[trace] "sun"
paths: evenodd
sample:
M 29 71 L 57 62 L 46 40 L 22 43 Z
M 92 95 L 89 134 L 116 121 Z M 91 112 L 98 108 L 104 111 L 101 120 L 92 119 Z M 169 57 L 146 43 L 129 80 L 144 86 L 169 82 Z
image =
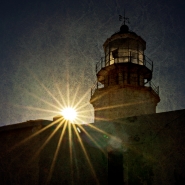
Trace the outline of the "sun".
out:
M 68 108 L 64 108 L 61 112 L 62 116 L 67 120 L 71 121 L 72 122 L 76 119 L 77 115 L 77 113 L 75 109 L 71 107 L 66 107 Z

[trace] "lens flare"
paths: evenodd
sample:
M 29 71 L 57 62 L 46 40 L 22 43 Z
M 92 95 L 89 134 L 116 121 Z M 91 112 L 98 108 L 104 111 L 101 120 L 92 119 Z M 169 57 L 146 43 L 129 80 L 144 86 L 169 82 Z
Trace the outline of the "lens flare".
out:
M 72 122 L 76 119 L 77 115 L 77 113 L 75 109 L 71 107 L 66 107 L 68 108 L 64 108 L 61 113 L 63 117 L 67 120 L 71 121 Z

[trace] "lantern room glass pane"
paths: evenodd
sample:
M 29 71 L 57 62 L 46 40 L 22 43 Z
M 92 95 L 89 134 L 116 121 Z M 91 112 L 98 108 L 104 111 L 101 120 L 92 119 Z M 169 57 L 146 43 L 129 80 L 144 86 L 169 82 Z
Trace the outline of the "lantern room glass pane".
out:
M 140 42 L 139 41 L 132 38 L 120 38 L 110 42 L 109 45 L 106 46 L 105 51 L 105 59 L 106 63 L 105 66 L 107 66 L 111 65 L 115 63 L 124 63 L 131 62 L 136 64 L 143 65 L 144 64 L 143 60 L 144 60 L 143 54 L 144 56 L 144 48 L 145 46 Z

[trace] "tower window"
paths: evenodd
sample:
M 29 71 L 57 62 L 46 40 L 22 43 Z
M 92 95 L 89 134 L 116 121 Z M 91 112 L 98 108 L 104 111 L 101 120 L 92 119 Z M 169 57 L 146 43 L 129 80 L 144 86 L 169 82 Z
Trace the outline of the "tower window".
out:
M 118 58 L 118 49 L 117 49 L 113 51 L 112 50 L 112 55 L 114 59 Z

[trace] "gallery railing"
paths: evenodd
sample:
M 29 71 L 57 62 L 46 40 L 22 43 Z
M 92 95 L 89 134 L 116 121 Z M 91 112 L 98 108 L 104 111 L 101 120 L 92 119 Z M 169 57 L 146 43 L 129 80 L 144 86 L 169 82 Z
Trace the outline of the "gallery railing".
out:
M 144 86 L 135 85 L 129 84 L 122 84 L 125 86 L 141 87 L 146 87 L 150 88 L 150 89 L 153 93 L 155 95 L 159 96 L 159 86 L 157 86 L 151 81 L 149 81 L 145 83 Z M 104 84 L 100 83 L 101 82 L 96 81 L 91 89 L 91 97 L 92 97 L 96 90 L 101 89 L 105 88 L 104 87 Z M 118 80 L 117 83 L 118 84 L 120 84 Z
M 121 52 L 117 53 L 117 55 L 113 57 L 111 53 L 107 54 L 106 56 L 101 58 L 101 59 L 96 65 L 96 73 L 103 68 L 113 64 L 122 63 L 132 63 L 146 66 L 149 70 L 153 71 L 153 61 L 151 60 L 145 55 L 141 53 L 137 52 L 133 52 L 129 51 L 131 52 Z

